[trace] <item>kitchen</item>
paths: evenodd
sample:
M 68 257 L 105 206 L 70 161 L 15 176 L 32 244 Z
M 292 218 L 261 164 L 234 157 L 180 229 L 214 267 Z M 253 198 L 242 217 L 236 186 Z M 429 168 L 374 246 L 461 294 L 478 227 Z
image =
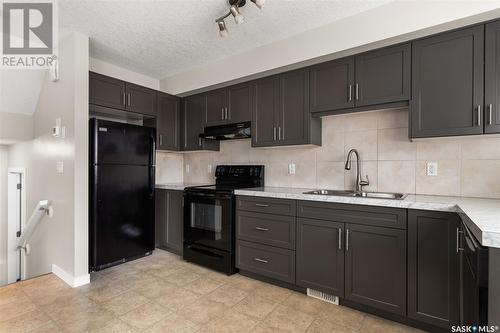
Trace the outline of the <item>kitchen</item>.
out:
M 54 310 L 64 304 L 72 311 L 90 311 L 95 320 L 78 319 L 84 332 L 101 326 L 102 331 L 218 331 L 367 332 L 453 331 L 470 328 L 495 330 L 500 320 L 500 186 L 495 176 L 500 166 L 500 106 L 499 73 L 500 15 L 497 9 L 455 20 L 374 43 L 367 42 L 309 61 L 291 62 L 292 66 L 276 66 L 248 75 L 208 80 L 210 69 L 199 74 L 210 84 L 187 80 L 191 73 L 152 84 L 146 76 L 93 57 L 88 68 L 89 168 L 89 283 L 66 291 L 68 298 L 51 303 Z M 247 22 L 273 8 L 272 1 L 251 1 L 227 4 L 229 14 L 216 19 L 220 44 L 228 39 L 226 23 L 244 13 Z M 71 320 L 57 310 L 51 320 L 57 327 L 70 327 Z M 104 311 L 100 312 L 77 305 L 82 296 Z M 231 39 L 245 24 L 230 25 Z

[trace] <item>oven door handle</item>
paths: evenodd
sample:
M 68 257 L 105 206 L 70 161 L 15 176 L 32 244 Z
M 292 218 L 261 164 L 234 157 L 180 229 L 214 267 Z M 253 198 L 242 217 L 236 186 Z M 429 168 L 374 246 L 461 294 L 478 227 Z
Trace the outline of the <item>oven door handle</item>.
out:
M 208 198 L 212 198 L 219 199 L 219 198 L 223 199 L 232 198 L 232 195 L 213 194 L 203 193 L 186 193 L 185 195 L 188 199 L 191 198 L 201 197 Z

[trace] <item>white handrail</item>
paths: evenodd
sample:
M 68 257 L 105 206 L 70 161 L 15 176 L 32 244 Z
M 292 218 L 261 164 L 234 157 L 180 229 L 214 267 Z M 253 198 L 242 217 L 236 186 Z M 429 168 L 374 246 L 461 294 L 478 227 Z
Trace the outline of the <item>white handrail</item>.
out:
M 41 200 L 43 201 L 39 201 L 27 223 L 27 224 L 17 242 L 16 250 L 23 249 L 28 253 L 28 249 L 26 244 L 29 239 L 33 233 L 40 221 L 43 219 L 44 215 L 51 215 L 51 211 L 52 207 L 50 205 L 50 201 L 46 200 Z

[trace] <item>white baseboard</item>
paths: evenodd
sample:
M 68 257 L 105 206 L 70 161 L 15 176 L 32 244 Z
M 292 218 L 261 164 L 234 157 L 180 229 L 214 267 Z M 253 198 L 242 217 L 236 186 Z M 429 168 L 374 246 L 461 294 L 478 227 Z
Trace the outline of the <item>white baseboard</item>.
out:
M 76 277 L 68 273 L 56 265 L 54 263 L 52 266 L 52 273 L 59 277 L 60 278 L 66 283 L 69 285 L 74 288 L 82 286 L 86 284 L 90 283 L 90 275 L 88 274 L 82 276 Z

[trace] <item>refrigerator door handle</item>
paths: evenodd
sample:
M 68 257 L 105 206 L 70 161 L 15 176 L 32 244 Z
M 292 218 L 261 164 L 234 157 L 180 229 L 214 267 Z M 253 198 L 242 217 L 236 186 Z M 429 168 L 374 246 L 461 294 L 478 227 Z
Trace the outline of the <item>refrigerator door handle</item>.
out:
M 151 147 L 150 163 L 148 163 L 152 166 L 155 166 L 156 164 L 156 142 L 154 134 L 150 135 Z

